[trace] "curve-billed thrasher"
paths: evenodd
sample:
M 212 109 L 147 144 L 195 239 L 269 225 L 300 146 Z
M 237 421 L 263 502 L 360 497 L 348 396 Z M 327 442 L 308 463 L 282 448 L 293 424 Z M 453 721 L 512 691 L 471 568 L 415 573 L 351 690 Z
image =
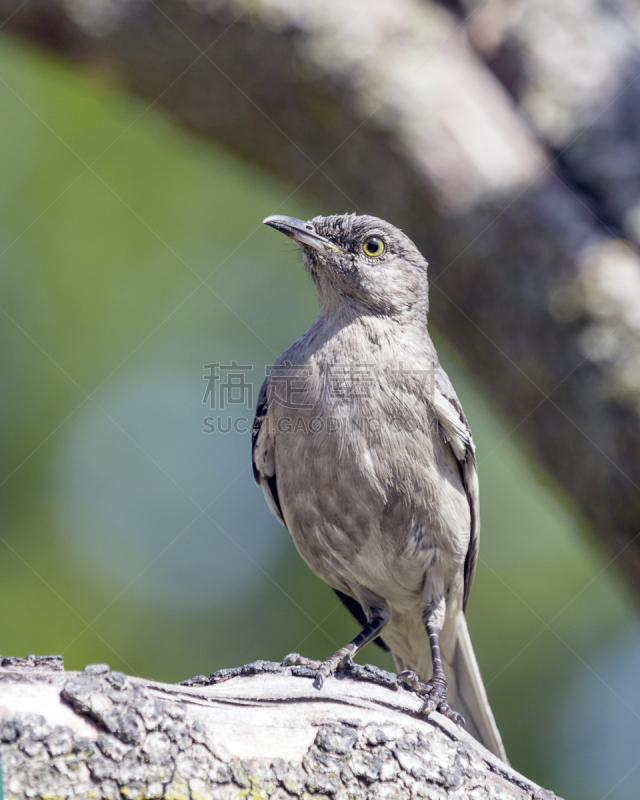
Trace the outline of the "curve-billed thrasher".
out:
M 385 221 L 369 216 L 343 215 L 314 218 L 310 223 L 286 216 L 269 216 L 264 222 L 297 242 L 318 293 L 320 314 L 308 331 L 279 357 L 260 390 L 253 433 L 253 468 L 273 513 L 288 529 L 298 550 L 315 574 L 333 588 L 364 627 L 356 638 L 317 667 L 316 685 L 321 688 L 324 678 L 349 665 L 357 651 L 384 631 L 380 645 L 391 650 L 401 678 L 425 698 L 423 712 L 438 711 L 459 722 L 463 713 L 471 733 L 499 757 L 506 758 L 471 645 L 464 614 L 478 556 L 479 528 L 478 483 L 473 439 L 458 398 L 440 363 L 427 329 L 428 295 L 427 262 L 406 235 Z

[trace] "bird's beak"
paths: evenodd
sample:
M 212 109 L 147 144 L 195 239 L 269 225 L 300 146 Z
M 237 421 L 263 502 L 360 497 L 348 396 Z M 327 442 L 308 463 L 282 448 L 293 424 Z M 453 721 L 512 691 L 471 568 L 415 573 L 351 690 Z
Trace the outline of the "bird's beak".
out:
M 348 252 L 316 232 L 312 224 L 296 218 L 282 215 L 272 215 L 264 219 L 262 223 L 271 227 L 293 239 L 296 243 L 310 247 L 326 255 L 330 254 L 337 251 L 343 253 Z

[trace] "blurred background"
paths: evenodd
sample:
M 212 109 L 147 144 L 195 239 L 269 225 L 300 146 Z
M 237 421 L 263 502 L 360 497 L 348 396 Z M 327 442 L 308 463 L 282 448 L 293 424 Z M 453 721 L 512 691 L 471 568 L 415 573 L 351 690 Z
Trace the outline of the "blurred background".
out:
M 272 517 L 251 475 L 249 422 L 266 366 L 315 319 L 316 295 L 295 247 L 259 224 L 264 216 L 278 212 L 305 218 L 338 210 L 179 128 L 166 113 L 4 35 L 0 40 L 0 367 L 3 381 L 0 399 L 2 528 L 0 534 L 0 651 L 6 655 L 62 653 L 68 670 L 99 661 L 134 675 L 170 682 L 263 658 L 277 660 L 293 650 L 322 659 L 354 634 L 356 624 L 296 554 L 286 531 Z M 566 798 L 631 800 L 640 796 L 640 625 L 608 556 L 594 546 L 584 520 L 484 396 L 452 344 L 436 328 L 431 332 L 465 409 L 477 444 L 482 510 L 481 556 L 468 610 L 469 626 L 494 712 L 514 768 Z M 252 391 L 223 409 L 211 408 L 204 366 L 239 364 Z M 359 660 L 392 668 L 387 655 L 369 645 Z M 211 418 L 227 429 L 211 431 Z

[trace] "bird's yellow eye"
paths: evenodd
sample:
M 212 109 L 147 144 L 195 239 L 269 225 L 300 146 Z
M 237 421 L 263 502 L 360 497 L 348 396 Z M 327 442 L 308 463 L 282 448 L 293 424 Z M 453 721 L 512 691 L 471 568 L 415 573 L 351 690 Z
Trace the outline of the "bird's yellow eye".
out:
M 371 257 L 379 257 L 384 253 L 385 249 L 384 242 L 379 237 L 371 236 L 364 241 L 362 247 L 365 254 Z

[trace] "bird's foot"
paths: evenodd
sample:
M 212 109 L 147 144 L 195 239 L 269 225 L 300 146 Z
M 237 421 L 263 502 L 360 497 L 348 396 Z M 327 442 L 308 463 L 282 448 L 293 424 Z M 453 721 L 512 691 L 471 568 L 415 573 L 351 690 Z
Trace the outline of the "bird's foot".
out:
M 352 651 L 348 645 L 337 651 L 320 665 L 316 673 L 314 684 L 315 688 L 321 689 L 324 683 L 325 678 L 332 676 L 339 670 L 347 670 L 353 668 Z
M 436 710 L 458 725 L 465 726 L 464 718 L 450 707 L 447 697 L 447 685 L 444 677 L 436 675 L 425 683 L 421 682 L 416 673 L 410 670 L 405 670 L 398 675 L 398 679 L 405 683 L 417 693 L 425 701 L 419 712 L 427 716 Z
M 353 667 L 353 663 L 350 648 L 346 646 L 335 653 L 323 662 L 316 661 L 302 656 L 297 653 L 292 653 L 286 656 L 282 662 L 282 666 L 300 666 L 308 668 L 315 672 L 314 685 L 316 688 L 321 689 L 324 683 L 325 678 L 332 676 L 336 671 L 349 669 Z
M 281 664 L 283 667 L 292 666 L 302 666 L 317 670 L 321 667 L 322 662 L 307 658 L 297 653 L 294 652 L 289 654 L 282 660 Z

